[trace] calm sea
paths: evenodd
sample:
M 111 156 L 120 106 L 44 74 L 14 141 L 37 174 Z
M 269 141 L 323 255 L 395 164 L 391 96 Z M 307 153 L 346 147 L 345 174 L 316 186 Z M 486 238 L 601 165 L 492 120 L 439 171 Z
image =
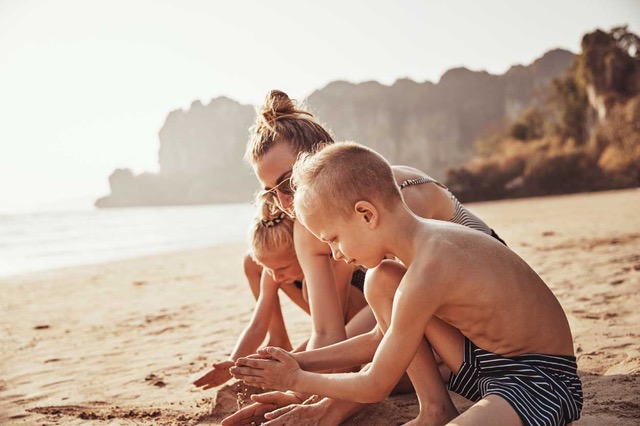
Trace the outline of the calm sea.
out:
M 185 249 L 213 246 L 231 242 L 246 241 L 249 224 L 255 209 L 249 204 L 227 205 L 110 209 L 68 212 L 0 214 L 0 277 L 34 271 L 101 262 Z

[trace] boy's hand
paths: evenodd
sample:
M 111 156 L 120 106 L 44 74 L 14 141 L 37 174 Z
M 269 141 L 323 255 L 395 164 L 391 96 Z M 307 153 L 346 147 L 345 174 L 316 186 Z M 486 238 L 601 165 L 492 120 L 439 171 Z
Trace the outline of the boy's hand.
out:
M 253 424 L 260 424 L 268 420 L 266 416 L 272 411 L 280 408 L 302 403 L 301 399 L 293 393 L 275 391 L 252 395 L 251 398 L 254 402 L 226 418 L 222 420 L 222 426 L 235 426 Z M 269 416 L 269 420 L 275 417 Z
M 249 385 L 272 389 L 285 390 L 292 389 L 301 370 L 298 364 L 291 354 L 279 348 L 273 347 L 266 347 L 259 350 L 257 353 L 262 359 L 253 357 L 239 358 L 236 362 L 236 366 L 230 369 L 231 374 L 236 378 L 242 380 Z
M 206 374 L 192 383 L 197 387 L 201 387 L 205 390 L 218 386 L 224 383 L 229 380 L 232 376 L 229 370 L 235 363 L 232 361 L 223 361 L 225 362 L 216 363 L 212 365 L 213 369 L 206 373 Z

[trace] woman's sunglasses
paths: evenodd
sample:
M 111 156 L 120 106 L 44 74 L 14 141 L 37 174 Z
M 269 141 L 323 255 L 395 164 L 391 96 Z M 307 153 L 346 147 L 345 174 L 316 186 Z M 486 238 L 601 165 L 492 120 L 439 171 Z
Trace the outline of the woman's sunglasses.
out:
M 278 192 L 283 195 L 288 196 L 293 196 L 295 191 L 292 185 L 291 180 L 292 178 L 290 174 L 288 177 L 284 179 L 274 187 L 267 190 L 262 191 L 261 195 L 265 201 L 269 204 L 276 206 L 280 210 L 285 211 L 285 208 L 281 204 L 280 200 L 278 196 Z

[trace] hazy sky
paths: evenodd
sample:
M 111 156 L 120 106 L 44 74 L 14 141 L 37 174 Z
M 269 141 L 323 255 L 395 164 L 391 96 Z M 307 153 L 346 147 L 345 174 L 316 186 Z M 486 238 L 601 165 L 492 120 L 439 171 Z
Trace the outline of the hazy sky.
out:
M 447 69 L 457 66 L 503 74 L 514 63 L 528 64 L 551 48 L 562 47 L 578 53 L 581 35 L 597 28 L 606 29 L 626 23 L 636 33 L 640 32 L 640 0 L 541 0 L 537 1 L 427 0 L 420 1 L 328 0 L 319 1 L 111 0 L 0 0 L 0 211 L 49 209 L 64 206 L 90 206 L 94 198 L 108 194 L 108 176 L 117 167 L 131 168 L 136 172 L 157 171 L 158 132 L 170 110 L 186 108 L 197 98 L 206 104 L 213 98 L 223 95 L 244 103 L 258 105 L 269 89 L 280 88 L 299 100 L 336 79 L 358 82 L 376 80 L 389 85 L 399 78 L 436 82 Z

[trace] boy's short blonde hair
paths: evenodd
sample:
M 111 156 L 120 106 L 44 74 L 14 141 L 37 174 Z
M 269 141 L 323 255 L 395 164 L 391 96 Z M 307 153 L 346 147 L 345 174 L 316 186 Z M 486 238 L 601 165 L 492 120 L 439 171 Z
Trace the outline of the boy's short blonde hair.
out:
M 251 226 L 250 233 L 250 255 L 257 263 L 262 264 L 261 260 L 269 256 L 290 255 L 295 257 L 295 250 L 293 238 L 293 220 L 287 215 L 265 199 L 260 193 L 256 197 L 255 202 L 257 209 L 257 213 Z
M 403 200 L 390 165 L 386 159 L 372 149 L 353 142 L 339 142 L 322 147 L 317 153 L 300 155 L 293 169 L 292 179 L 296 190 L 294 198 L 294 209 L 296 213 L 305 216 L 306 212 L 321 209 L 327 214 L 335 214 L 345 217 L 354 212 L 354 205 L 360 200 L 379 204 L 391 211 Z

